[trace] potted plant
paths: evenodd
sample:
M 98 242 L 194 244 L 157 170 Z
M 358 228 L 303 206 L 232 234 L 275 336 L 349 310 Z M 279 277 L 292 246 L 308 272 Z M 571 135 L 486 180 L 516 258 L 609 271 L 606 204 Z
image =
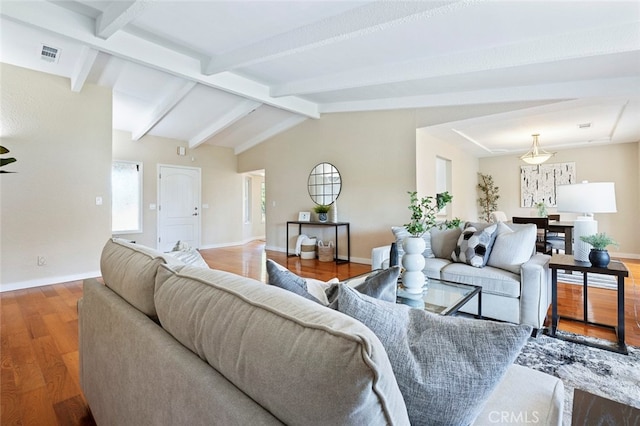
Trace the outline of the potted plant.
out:
M 316 212 L 318 216 L 318 220 L 321 222 L 326 222 L 328 217 L 327 214 L 329 211 L 331 207 L 330 205 L 325 205 L 319 204 L 314 207 L 315 214 Z
M 538 217 L 548 217 L 548 213 L 547 210 L 546 205 L 543 200 L 542 202 L 535 203 L 535 206 L 537 210 Z
M 592 266 L 606 268 L 610 261 L 610 256 L 606 248 L 607 246 L 611 245 L 618 246 L 618 243 L 604 233 L 599 233 L 586 236 L 580 236 L 581 240 L 591 245 L 592 247 L 588 256 Z
M 411 218 L 410 222 L 404 225 L 410 235 L 405 238 L 402 245 L 405 253 L 402 258 L 402 265 L 405 269 L 402 276 L 404 289 L 409 293 L 417 294 L 422 293 L 422 288 L 425 283 L 425 277 L 422 271 L 424 267 L 425 263 L 423 252 L 426 246 L 425 240 L 422 237 L 426 232 L 438 225 L 436 221 L 436 216 L 439 211 L 452 201 L 452 196 L 447 192 L 439 193 L 435 197 L 429 196 L 418 199 L 417 192 L 408 192 L 410 196 L 410 202 Z M 460 219 L 455 219 L 451 221 L 445 221 L 441 226 L 452 228 L 460 223 Z
M 482 196 L 477 199 L 478 203 L 482 210 L 482 218 L 488 222 L 491 222 L 490 216 L 492 212 L 498 210 L 497 201 L 500 197 L 498 193 L 499 189 L 494 183 L 492 176 L 479 173 L 478 174 L 480 181 L 477 186 L 477 189 L 481 191 Z
M 438 193 L 435 197 L 429 196 L 418 199 L 417 192 L 408 192 L 410 196 L 410 203 L 409 208 L 411 211 L 411 221 L 404 225 L 412 236 L 417 237 L 421 237 L 426 232 L 437 225 L 436 218 L 437 213 L 452 201 L 452 196 L 448 192 Z M 454 227 L 449 225 L 451 222 L 447 221 L 443 224 L 448 227 Z

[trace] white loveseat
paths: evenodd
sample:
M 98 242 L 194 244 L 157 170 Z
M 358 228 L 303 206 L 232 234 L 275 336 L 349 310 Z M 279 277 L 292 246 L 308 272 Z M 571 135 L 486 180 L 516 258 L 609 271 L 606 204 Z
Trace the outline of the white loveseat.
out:
M 486 266 L 475 267 L 468 264 L 454 261 L 451 257 L 459 242 L 464 226 L 475 226 L 479 231 L 490 224 L 468 223 L 458 228 L 441 230 L 434 228 L 424 236 L 426 242 L 432 253 L 432 257 L 425 256 L 426 265 L 423 271 L 427 277 L 482 286 L 482 316 L 518 324 L 525 324 L 534 327 L 534 333 L 542 328 L 551 302 L 551 281 L 548 266 L 550 256 L 535 253 L 536 227 L 531 224 L 514 224 L 506 221 L 496 224 L 495 238 L 490 249 Z M 391 246 L 387 245 L 372 249 L 372 269 L 386 268 L 388 266 Z M 462 312 L 477 314 L 477 301 L 473 299 L 461 308 Z M 396 236 L 396 244 L 400 244 L 407 232 L 401 227 L 395 227 L 391 229 Z

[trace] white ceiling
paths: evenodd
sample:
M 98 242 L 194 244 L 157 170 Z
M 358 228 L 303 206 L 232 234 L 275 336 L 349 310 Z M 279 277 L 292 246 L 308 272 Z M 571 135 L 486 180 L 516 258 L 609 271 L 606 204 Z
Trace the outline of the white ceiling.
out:
M 88 83 L 112 87 L 114 95 L 113 128 L 131 132 L 134 141 L 147 134 L 187 140 L 192 148 L 203 143 L 233 148 L 237 154 L 307 119 L 319 119 L 323 113 L 407 108 L 416 110 L 416 125 L 434 136 L 462 146 L 479 157 L 522 153 L 530 149 L 533 133 L 540 133 L 541 147 L 552 150 L 594 144 L 624 143 L 640 141 L 640 1 L 603 0 L 531 1 L 240 1 L 139 0 L 135 1 L 0 1 L 0 61 L 69 78 L 70 90 L 79 91 Z M 53 64 L 40 58 L 42 44 L 60 49 L 59 59 Z

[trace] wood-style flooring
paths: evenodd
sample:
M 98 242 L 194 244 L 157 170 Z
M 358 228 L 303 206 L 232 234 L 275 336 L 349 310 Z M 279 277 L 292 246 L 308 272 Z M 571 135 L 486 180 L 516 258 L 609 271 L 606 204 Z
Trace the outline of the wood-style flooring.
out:
M 78 368 L 78 324 L 76 304 L 82 293 L 82 281 L 76 281 L 29 289 L 0 293 L 1 313 L 0 319 L 1 337 L 1 374 L 0 378 L 1 392 L 0 425 L 56 425 L 67 426 L 95 424 L 80 388 Z M 202 250 L 203 257 L 211 267 L 266 281 L 265 261 L 267 256 L 302 276 L 326 280 L 335 277 L 343 279 L 366 272 L 371 266 L 354 263 L 337 265 L 332 262 L 319 262 L 315 260 L 302 260 L 296 257 L 286 257 L 284 253 L 265 251 L 263 241 L 241 246 Z M 634 309 L 640 310 L 640 260 L 624 260 L 638 284 L 628 279 L 626 289 L 626 322 L 627 344 L 640 346 L 640 333 Z M 589 300 L 590 317 L 591 321 L 616 324 L 616 304 L 615 291 L 601 289 L 590 289 Z M 562 315 L 582 317 L 581 286 L 559 284 L 559 309 Z M 561 329 L 583 334 L 598 336 L 614 340 L 610 331 L 563 320 L 560 325 Z

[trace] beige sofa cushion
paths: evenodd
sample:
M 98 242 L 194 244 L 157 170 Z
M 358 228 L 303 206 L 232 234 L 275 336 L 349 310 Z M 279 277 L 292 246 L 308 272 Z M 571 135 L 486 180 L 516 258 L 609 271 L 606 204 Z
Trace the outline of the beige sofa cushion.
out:
M 126 240 L 114 238 L 107 241 L 103 249 L 100 262 L 102 277 L 106 285 L 132 305 L 145 314 L 151 317 L 156 317 L 154 298 L 154 289 L 157 270 L 159 265 L 167 263 L 175 265 L 185 265 L 182 261 L 147 247 L 128 242 Z
M 185 266 L 178 273 L 165 265 L 158 269 L 155 300 L 159 320 L 163 327 L 179 341 L 207 362 L 236 386 L 286 424 L 409 424 L 406 409 L 386 353 L 377 337 L 360 322 L 282 289 L 229 273 Z

